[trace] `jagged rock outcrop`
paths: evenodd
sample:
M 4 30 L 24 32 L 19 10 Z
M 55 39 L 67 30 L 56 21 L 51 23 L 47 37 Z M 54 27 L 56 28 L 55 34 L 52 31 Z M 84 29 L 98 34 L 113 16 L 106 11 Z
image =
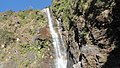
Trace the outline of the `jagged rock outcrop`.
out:
M 35 40 L 33 41 L 38 40 L 50 40 L 51 38 L 50 30 L 48 26 L 45 26 L 39 29 L 38 30 L 34 36 L 33 38 Z
M 120 62 L 118 59 L 119 55 L 118 56 L 119 50 L 119 39 L 120 35 L 117 35 L 120 33 L 119 30 L 119 16 L 120 18 L 119 12 L 118 14 L 120 8 L 118 7 L 120 1 L 118 0 L 53 0 L 52 11 L 53 9 L 53 15 L 62 22 L 62 25 L 65 30 L 64 30 L 66 33 L 66 37 L 65 39 L 67 42 L 66 46 L 67 44 L 68 60 L 68 68 L 90 68 L 115 68 L 119 67 L 119 63 L 117 62 Z M 116 59 L 112 56 L 116 56 L 117 57 Z M 77 65 L 80 66 L 82 67 L 77 67 Z M 118 61 L 115 63 L 113 62 Z M 95 53 L 96 52 L 98 53 Z

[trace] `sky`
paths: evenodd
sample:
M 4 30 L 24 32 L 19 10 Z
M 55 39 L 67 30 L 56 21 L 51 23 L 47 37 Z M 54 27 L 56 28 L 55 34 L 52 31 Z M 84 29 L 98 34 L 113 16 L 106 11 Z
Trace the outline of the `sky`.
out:
M 42 9 L 50 5 L 51 5 L 52 1 L 53 0 L 0 0 L 0 12 L 3 12 L 9 10 L 15 11 L 24 10 L 30 9 L 30 7 L 33 9 Z

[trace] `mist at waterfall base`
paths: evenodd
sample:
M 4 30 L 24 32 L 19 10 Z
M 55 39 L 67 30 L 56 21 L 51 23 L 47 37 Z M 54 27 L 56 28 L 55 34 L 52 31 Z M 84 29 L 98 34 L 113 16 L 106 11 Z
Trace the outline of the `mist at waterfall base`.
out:
M 67 68 L 67 59 L 66 52 L 64 44 L 62 40 L 62 36 L 61 36 L 59 28 L 58 28 L 58 32 L 60 36 L 60 38 L 54 29 L 53 25 L 53 21 L 51 16 L 49 8 L 45 8 L 47 9 L 44 9 L 44 12 L 47 14 L 49 27 L 50 29 L 50 34 L 51 32 L 53 42 L 52 42 L 54 46 L 55 54 L 55 68 Z M 59 23 L 57 20 L 58 27 L 59 27 Z

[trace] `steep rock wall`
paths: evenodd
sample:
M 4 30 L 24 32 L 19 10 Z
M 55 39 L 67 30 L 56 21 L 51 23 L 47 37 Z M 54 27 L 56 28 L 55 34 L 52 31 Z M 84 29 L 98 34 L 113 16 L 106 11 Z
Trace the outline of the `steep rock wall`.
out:
M 116 60 L 113 56 L 119 57 L 119 55 L 114 55 L 119 53 L 119 41 L 118 41 L 120 36 L 118 35 L 119 33 L 119 20 L 118 20 L 120 16 L 119 13 L 118 14 L 120 8 L 118 7 L 119 5 L 119 0 L 53 0 L 52 11 L 53 9 L 53 15 L 62 23 L 61 27 L 63 28 L 64 39 L 65 39 L 68 55 L 68 68 L 81 68 L 102 68 L 100 67 L 107 68 L 114 68 L 119 67 L 119 62 L 115 62 L 115 61 L 119 61 L 117 57 Z M 77 67 L 78 66 L 80 67 Z

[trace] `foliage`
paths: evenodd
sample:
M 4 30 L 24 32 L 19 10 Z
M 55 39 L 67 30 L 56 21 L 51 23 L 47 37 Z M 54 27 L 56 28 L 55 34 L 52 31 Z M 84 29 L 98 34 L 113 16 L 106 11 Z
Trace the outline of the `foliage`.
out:
M 14 33 L 10 32 L 6 30 L 0 29 L 0 44 L 3 44 L 7 45 L 14 42 L 15 40 Z
M 39 41 L 39 43 L 37 44 L 32 44 L 34 45 L 28 44 L 20 44 L 20 47 L 24 50 L 21 50 L 21 53 L 24 54 L 30 51 L 34 51 L 38 56 L 40 54 L 41 55 L 45 53 L 46 52 L 46 48 L 48 48 L 48 42 L 46 41 Z

